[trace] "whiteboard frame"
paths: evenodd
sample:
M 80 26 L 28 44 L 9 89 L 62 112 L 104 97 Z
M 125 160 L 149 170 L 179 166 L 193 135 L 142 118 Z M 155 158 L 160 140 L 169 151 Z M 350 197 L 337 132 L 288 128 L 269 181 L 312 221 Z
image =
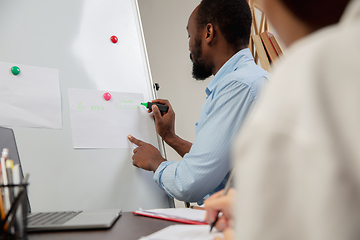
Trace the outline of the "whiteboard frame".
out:
M 152 78 L 150 65 L 148 56 L 147 51 L 145 38 L 142 25 L 141 22 L 141 17 L 139 7 L 138 0 L 133 0 L 134 6 L 134 10 L 135 8 L 137 18 L 135 19 L 137 20 L 138 32 L 140 34 L 142 42 L 140 45 L 142 46 L 143 59 L 145 59 L 146 65 L 146 69 L 147 69 L 146 73 L 151 85 L 153 99 L 157 99 L 158 98 L 157 93 L 155 89 L 153 80 Z M 167 159 L 166 154 L 164 143 L 164 142 L 158 134 L 157 135 L 159 150 L 164 158 Z

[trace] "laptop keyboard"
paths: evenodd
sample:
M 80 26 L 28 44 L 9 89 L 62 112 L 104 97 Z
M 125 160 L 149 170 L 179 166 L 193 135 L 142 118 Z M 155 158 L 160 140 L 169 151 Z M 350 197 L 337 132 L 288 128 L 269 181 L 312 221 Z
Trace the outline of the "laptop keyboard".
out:
M 45 226 L 48 225 L 57 225 L 62 224 L 68 221 L 80 213 L 82 212 L 80 211 L 75 212 L 73 211 L 66 211 L 62 212 L 51 212 L 33 213 L 29 213 L 27 220 L 28 222 L 28 227 L 41 225 Z

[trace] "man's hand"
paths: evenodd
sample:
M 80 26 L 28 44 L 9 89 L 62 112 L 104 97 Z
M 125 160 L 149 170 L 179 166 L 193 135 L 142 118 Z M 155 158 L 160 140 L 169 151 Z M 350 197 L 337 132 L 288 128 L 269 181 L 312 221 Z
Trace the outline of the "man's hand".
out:
M 230 227 L 233 227 L 233 204 L 235 196 L 235 191 L 234 189 L 230 189 L 227 194 L 228 195 L 223 196 L 223 192 L 224 190 L 218 192 L 214 194 L 210 197 L 205 200 L 204 205 L 206 211 L 206 215 L 205 220 L 210 224 L 212 224 L 215 220 L 219 212 L 220 212 L 224 213 L 219 217 L 217 222 L 215 226 L 218 230 L 223 230 Z
M 158 103 L 163 104 L 169 107 L 168 112 L 163 115 L 161 113 L 157 106 L 155 105 L 152 106 L 152 109 L 148 110 L 149 113 L 153 112 L 153 116 L 155 120 L 156 130 L 158 134 L 162 137 L 165 142 L 171 141 L 171 139 L 175 138 L 175 113 L 170 104 L 168 100 L 160 99 L 159 99 L 151 101 L 154 103 Z
M 161 155 L 159 151 L 155 147 L 150 144 L 149 144 L 137 139 L 130 135 L 128 135 L 128 139 L 133 143 L 137 145 L 138 147 L 133 150 L 133 165 L 148 171 L 152 171 L 155 172 L 160 164 L 164 161 L 167 161 Z
M 163 104 L 169 107 L 168 112 L 162 115 L 160 111 L 156 105 L 153 105 L 151 110 L 148 110 L 149 113 L 153 112 L 153 116 L 155 120 L 156 131 L 169 146 L 170 146 L 182 157 L 191 150 L 192 143 L 189 142 L 181 138 L 175 134 L 175 113 L 170 104 L 168 100 L 160 99 L 151 101 L 154 103 L 158 103 Z

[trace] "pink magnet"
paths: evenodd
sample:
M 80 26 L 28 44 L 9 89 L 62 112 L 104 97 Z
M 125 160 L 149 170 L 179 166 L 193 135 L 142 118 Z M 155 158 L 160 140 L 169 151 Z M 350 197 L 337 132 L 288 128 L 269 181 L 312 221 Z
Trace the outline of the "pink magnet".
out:
M 110 40 L 114 43 L 117 43 L 118 42 L 118 38 L 115 36 L 111 36 Z
M 111 94 L 109 93 L 104 93 L 103 96 L 106 101 L 109 101 L 111 98 Z

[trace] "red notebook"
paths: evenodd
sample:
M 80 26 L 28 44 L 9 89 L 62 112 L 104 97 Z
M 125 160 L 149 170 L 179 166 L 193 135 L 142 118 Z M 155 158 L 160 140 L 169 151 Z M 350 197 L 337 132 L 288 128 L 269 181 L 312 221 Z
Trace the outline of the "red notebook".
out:
M 207 223 L 202 219 L 205 219 L 205 211 L 186 208 L 171 208 L 167 209 L 162 209 L 146 210 L 142 210 L 134 211 L 133 214 L 150 217 L 160 219 L 171 221 L 188 224 L 199 225 L 205 225 L 209 224 Z

